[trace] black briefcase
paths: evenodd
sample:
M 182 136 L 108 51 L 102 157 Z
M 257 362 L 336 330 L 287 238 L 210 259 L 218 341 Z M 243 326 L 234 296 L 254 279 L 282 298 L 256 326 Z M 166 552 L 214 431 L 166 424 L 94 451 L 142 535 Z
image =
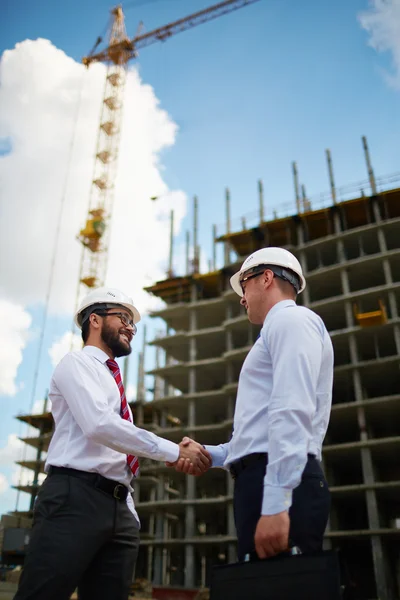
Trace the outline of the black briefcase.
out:
M 277 557 L 270 559 L 248 562 L 235 563 L 213 568 L 211 577 L 210 600 L 341 600 L 339 560 L 335 551 L 325 551 L 317 554 Z

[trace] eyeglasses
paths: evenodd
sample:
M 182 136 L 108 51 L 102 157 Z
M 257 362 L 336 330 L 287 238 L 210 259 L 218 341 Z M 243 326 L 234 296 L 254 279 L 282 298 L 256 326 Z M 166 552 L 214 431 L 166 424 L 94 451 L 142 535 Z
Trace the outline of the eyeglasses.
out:
M 132 332 L 133 335 L 136 335 L 137 331 L 137 328 L 133 320 L 134 319 L 129 318 L 125 313 L 117 312 L 99 311 L 95 312 L 101 316 L 118 316 L 122 323 L 125 327 L 131 327 L 133 331 Z
M 253 278 L 257 277 L 261 275 L 265 272 L 266 268 L 264 266 L 262 269 L 258 268 L 257 270 L 253 269 L 250 269 L 243 274 L 240 278 L 239 282 L 243 292 L 244 292 L 243 284 Z

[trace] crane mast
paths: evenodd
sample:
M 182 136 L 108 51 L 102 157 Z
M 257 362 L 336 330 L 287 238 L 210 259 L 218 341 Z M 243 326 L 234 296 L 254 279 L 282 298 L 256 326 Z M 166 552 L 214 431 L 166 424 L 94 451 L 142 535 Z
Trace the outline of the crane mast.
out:
M 106 275 L 108 247 L 112 210 L 122 115 L 124 89 L 126 77 L 126 67 L 128 59 L 128 53 L 120 46 L 123 41 L 127 39 L 124 21 L 124 16 L 121 7 L 117 7 L 112 10 L 113 21 L 110 33 L 110 48 L 119 47 L 118 51 L 110 52 L 110 59 L 107 66 L 99 129 L 97 139 L 94 168 L 89 199 L 89 213 L 85 226 L 80 232 L 78 238 L 82 245 L 82 251 L 76 303 L 78 304 L 82 285 L 86 288 L 92 288 L 103 284 Z
M 178 33 L 253 3 L 260 0 L 225 0 L 213 6 L 131 39 L 127 37 L 122 6 L 117 6 L 111 10 L 112 20 L 107 47 L 97 53 L 93 52 L 102 40 L 98 39 L 92 52 L 81 61 L 88 67 L 94 62 L 104 62 L 107 67 L 99 130 L 97 140 L 95 163 L 89 200 L 88 216 L 85 225 L 80 231 L 78 238 L 82 245 L 82 251 L 75 309 L 77 308 L 81 295 L 85 290 L 103 285 L 106 276 L 110 227 L 114 197 L 114 191 L 122 117 L 123 97 L 128 61 L 137 56 L 137 50 L 159 41 L 163 41 Z

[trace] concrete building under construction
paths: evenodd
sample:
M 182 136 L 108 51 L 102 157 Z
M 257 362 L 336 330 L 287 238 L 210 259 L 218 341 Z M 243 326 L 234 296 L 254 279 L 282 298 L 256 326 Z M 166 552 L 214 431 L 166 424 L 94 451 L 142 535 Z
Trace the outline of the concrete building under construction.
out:
M 379 191 L 371 178 L 372 191 L 347 200 L 339 200 L 333 185 L 331 199 L 327 206 L 316 209 L 298 196 L 297 214 L 265 220 L 261 211 L 256 226 L 222 235 L 217 239 L 225 246 L 225 266 L 203 274 L 195 268 L 185 276 L 170 276 L 147 289 L 165 302 L 164 307 L 152 315 L 165 321 L 165 332 L 149 343 L 157 348 L 158 361 L 151 373 L 154 377 L 154 398 L 151 403 L 135 402 L 136 424 L 177 442 L 186 434 L 205 444 L 218 444 L 230 439 L 238 380 L 242 362 L 257 337 L 259 328 L 250 324 L 229 284 L 230 276 L 249 253 L 268 245 L 285 247 L 296 255 L 303 265 L 308 286 L 298 300 L 322 316 L 331 335 L 335 351 L 335 372 L 332 415 L 323 450 L 324 467 L 332 492 L 332 512 L 326 535 L 326 547 L 339 548 L 350 580 L 362 598 L 386 600 L 400 598 L 400 350 L 400 188 Z M 187 477 L 153 461 L 141 459 L 141 476 L 135 484 L 135 499 L 142 524 L 142 540 L 136 574 L 160 585 L 198 588 L 207 584 L 211 566 L 236 560 L 236 541 L 233 512 L 233 480 L 224 469 L 213 469 L 202 478 Z M 22 463 L 35 472 L 33 484 L 19 488 L 35 497 L 37 480 L 52 431 L 52 419 L 48 413 L 18 417 L 38 430 L 38 435 L 23 440 L 37 449 L 37 460 Z

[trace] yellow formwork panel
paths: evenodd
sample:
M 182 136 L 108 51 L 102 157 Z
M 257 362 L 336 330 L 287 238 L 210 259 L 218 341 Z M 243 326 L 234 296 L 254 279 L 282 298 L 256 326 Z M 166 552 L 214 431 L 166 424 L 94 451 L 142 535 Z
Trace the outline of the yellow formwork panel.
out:
M 366 312 L 359 312 L 358 309 L 357 304 L 354 304 L 354 313 L 357 323 L 362 327 L 367 327 L 381 325 L 387 323 L 387 314 L 386 309 L 382 301 L 379 299 L 379 310 Z

